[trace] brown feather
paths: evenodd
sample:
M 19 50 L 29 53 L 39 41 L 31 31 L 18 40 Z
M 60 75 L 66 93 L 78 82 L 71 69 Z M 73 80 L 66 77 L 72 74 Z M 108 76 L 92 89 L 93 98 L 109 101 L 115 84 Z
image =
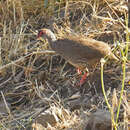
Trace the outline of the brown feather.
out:
M 107 56 L 111 59 L 118 60 L 115 56 L 111 51 L 111 49 L 108 44 L 107 44 L 103 42 L 88 38 L 83 38 L 77 35 L 73 35 L 67 36 L 67 38 L 60 39 L 53 41 L 48 37 L 51 35 L 47 36 L 50 45 L 53 50 L 64 58 L 70 63 L 75 66 L 81 69 L 84 69 L 85 67 L 89 67 L 88 68 L 94 65 L 95 64 L 100 61 L 100 59 L 106 56 Z M 49 32 L 45 31 L 43 32 L 47 32 L 49 35 Z
M 88 39 L 90 38 L 84 39 L 80 37 L 72 37 L 74 36 L 63 39 L 58 39 L 57 41 L 53 42 L 50 44 L 52 49 L 56 51 L 56 52 L 67 60 L 72 64 L 77 67 L 81 68 L 85 68 L 87 65 L 88 67 L 95 64 L 100 61 L 100 59 L 108 55 L 111 55 L 111 50 L 109 46 L 103 42 L 94 40 L 95 39 Z

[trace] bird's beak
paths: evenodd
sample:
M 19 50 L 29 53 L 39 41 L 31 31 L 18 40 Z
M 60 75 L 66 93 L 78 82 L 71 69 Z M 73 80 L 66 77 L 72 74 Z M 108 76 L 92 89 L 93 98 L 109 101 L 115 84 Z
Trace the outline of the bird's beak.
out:
M 38 36 L 37 41 L 43 41 L 45 40 L 41 37 L 39 37 Z
M 37 37 L 37 41 L 41 41 L 41 37 Z

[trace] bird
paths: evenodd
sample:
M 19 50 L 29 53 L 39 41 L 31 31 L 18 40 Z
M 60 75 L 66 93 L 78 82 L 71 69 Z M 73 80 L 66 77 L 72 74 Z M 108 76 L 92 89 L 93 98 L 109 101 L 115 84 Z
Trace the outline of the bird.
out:
M 42 39 L 47 39 L 50 46 L 52 50 L 53 50 L 62 57 L 75 67 L 77 68 L 78 73 L 84 72 L 84 74 L 81 79 L 79 85 L 80 86 L 84 84 L 85 80 L 88 75 L 88 70 L 100 62 L 101 58 L 103 58 L 107 56 L 110 58 L 108 59 L 117 60 L 119 59 L 112 53 L 110 46 L 107 43 L 90 38 L 86 37 L 82 37 L 78 35 L 72 34 L 70 34 L 64 38 L 61 38 L 57 39 L 55 35 L 51 30 L 46 28 L 43 28 L 38 31 L 37 38 L 39 39 L 44 38 Z

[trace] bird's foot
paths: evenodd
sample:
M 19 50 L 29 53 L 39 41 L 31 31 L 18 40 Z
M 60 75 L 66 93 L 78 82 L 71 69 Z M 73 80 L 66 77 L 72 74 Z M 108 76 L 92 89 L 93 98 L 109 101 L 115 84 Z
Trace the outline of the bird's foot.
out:
M 86 79 L 88 75 L 87 72 L 85 72 L 80 81 L 78 84 L 78 86 L 82 86 L 85 82 L 85 78 Z

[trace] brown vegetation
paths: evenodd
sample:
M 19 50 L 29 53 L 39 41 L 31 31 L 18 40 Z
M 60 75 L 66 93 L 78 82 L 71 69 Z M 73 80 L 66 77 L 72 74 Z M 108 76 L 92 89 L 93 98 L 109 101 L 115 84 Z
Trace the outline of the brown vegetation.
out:
M 130 113 L 129 109 L 130 105 L 130 89 L 129 91 L 130 83 L 130 66 L 129 59 L 130 61 L 129 41 L 126 23 L 128 19 L 124 16 L 128 13 L 127 4 L 124 0 L 67 0 L 49 0 L 47 4 L 47 0 L 1 0 L 0 3 L 0 93 L 0 129 L 32 129 L 32 127 L 36 129 L 53 129 L 57 130 L 68 129 L 86 129 L 90 115 L 100 109 L 103 111 L 108 110 L 101 88 L 100 64 L 97 68 L 86 80 L 86 82 L 82 87 L 78 88 L 75 85 L 77 81 L 80 77 L 77 75 L 74 67 L 67 63 L 61 57 L 49 49 L 47 41 L 44 43 L 36 41 L 37 30 L 45 27 L 53 30 L 57 37 L 63 37 L 73 32 L 81 35 L 84 37 L 89 37 L 109 43 L 114 53 L 120 60 L 120 62 L 115 63 L 107 61 L 104 67 L 104 84 L 108 100 L 112 107 L 111 108 L 116 114 L 119 101 L 121 87 L 124 80 L 122 78 L 124 73 L 121 69 L 125 66 L 126 73 L 125 78 L 125 87 L 123 95 L 119 117 L 118 126 L 120 129 L 127 130 L 130 124 Z M 93 127 L 96 130 L 95 123 Z M 127 60 L 124 59 L 125 56 Z

